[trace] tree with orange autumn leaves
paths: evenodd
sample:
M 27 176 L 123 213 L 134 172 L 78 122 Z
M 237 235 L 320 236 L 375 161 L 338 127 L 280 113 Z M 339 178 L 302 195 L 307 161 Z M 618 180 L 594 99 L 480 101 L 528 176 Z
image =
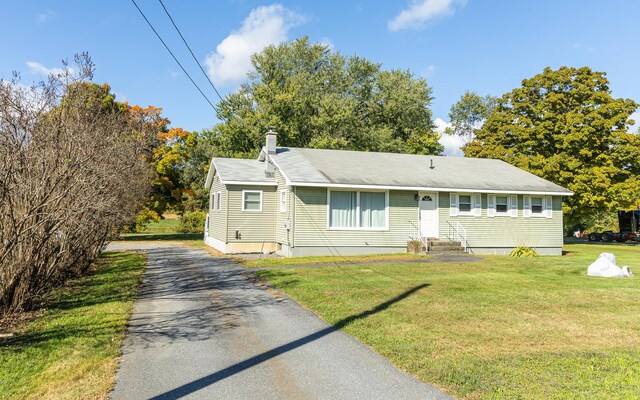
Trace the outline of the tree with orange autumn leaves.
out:
M 193 194 L 193 190 L 184 184 L 181 172 L 189 153 L 188 148 L 192 146 L 195 139 L 193 134 L 181 128 L 168 128 L 170 121 L 162 115 L 162 108 L 150 106 L 144 108 L 137 105 L 129 107 L 128 111 L 135 120 L 145 124 L 151 124 L 157 132 L 154 143 L 150 143 L 147 157 L 153 173 L 152 189 L 147 203 L 137 219 L 136 224 L 138 229 L 151 221 L 159 221 L 165 212 L 170 211 L 182 214 L 185 210 L 184 200 Z

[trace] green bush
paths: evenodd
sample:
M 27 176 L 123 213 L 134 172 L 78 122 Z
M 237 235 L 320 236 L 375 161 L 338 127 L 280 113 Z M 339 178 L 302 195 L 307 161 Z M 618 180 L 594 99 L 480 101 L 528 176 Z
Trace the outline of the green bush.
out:
M 538 255 L 536 251 L 532 248 L 527 246 L 517 246 L 510 254 L 511 257 L 538 257 Z
M 206 217 L 206 213 L 203 211 L 195 211 L 191 212 L 186 212 L 181 216 L 177 230 L 180 233 L 204 233 L 204 228 Z

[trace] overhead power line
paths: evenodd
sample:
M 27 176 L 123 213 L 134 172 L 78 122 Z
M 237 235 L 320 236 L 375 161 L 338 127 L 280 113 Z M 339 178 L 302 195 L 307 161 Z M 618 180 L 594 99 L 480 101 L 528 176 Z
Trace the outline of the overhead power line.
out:
M 213 89 L 220 99 L 222 100 L 222 97 L 218 91 L 200 63 L 194 54 L 191 48 L 188 44 L 186 40 L 177 26 L 172 17 L 165 6 L 162 0 L 159 1 L 162 7 L 172 23 L 182 40 L 205 77 L 210 84 Z
M 213 104 L 199 87 L 176 57 L 156 30 L 140 8 L 135 1 L 136 0 L 131 0 L 137 9 L 150 27 L 169 53 L 180 67 L 185 74 L 200 93 L 210 105 L 214 111 L 216 110 Z

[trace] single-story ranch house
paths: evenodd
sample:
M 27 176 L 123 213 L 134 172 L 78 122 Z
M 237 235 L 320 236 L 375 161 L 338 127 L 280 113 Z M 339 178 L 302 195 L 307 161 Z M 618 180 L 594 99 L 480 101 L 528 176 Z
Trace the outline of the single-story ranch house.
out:
M 212 159 L 205 186 L 210 192 L 210 205 L 205 230 L 205 240 L 207 244 L 225 253 L 244 253 L 274 251 L 284 256 L 341 255 L 404 252 L 410 240 L 442 239 L 460 242 L 466 251 L 475 253 L 508 254 L 514 247 L 524 245 L 534 248 L 539 254 L 560 255 L 563 243 L 562 198 L 573 194 L 567 189 L 499 160 L 350 151 L 276 147 L 276 132 L 268 131 L 265 145 L 257 160 L 219 158 Z

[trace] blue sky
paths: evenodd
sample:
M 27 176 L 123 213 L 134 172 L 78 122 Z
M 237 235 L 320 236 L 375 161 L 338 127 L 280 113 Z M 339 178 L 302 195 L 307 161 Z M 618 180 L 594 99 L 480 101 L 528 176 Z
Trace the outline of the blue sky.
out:
M 199 60 L 223 95 L 237 88 L 249 67 L 248 56 L 266 45 L 307 35 L 314 41 L 326 43 L 347 56 L 355 54 L 383 64 L 383 68 L 409 69 L 417 75 L 424 76 L 433 88 L 432 114 L 440 126 L 444 126 L 450 106 L 467 90 L 498 96 L 520 85 L 521 80 L 541 72 L 545 66 L 587 66 L 607 73 L 614 96 L 640 100 L 640 63 L 638 17 L 640 13 L 640 1 L 489 1 L 473 0 L 321 1 L 285 1 L 277 2 L 244 0 L 192 1 L 163 0 Z M 24 1 L 3 3 L 3 22 L 0 26 L 0 77 L 9 78 L 12 71 L 20 71 L 25 84 L 38 80 L 52 68 L 60 67 L 60 61 L 82 51 L 89 52 L 97 66 L 95 82 L 110 84 L 119 99 L 135 104 L 160 106 L 173 125 L 190 130 L 209 128 L 217 122 L 214 112 L 188 80 L 148 27 L 130 0 L 102 1 Z M 157 0 L 135 0 L 213 103 L 218 99 L 177 35 Z

